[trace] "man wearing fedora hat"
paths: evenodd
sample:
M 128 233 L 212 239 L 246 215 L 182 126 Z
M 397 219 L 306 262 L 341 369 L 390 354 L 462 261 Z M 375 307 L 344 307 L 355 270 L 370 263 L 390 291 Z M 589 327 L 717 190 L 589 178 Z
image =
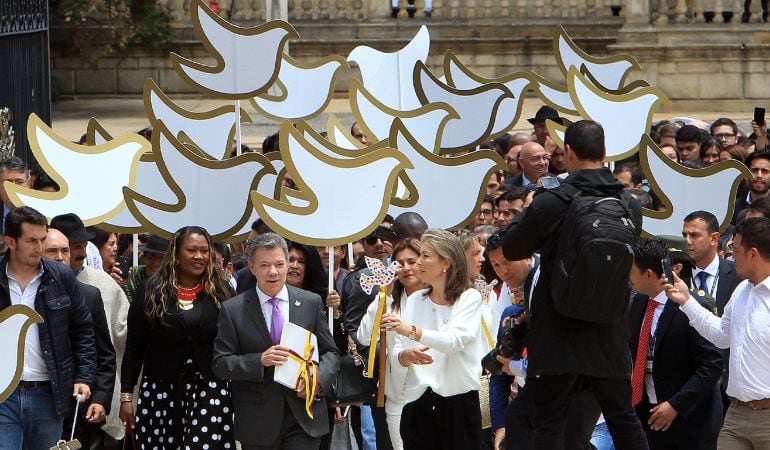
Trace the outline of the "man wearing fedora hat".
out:
M 134 266 L 130 268 L 128 278 L 123 286 L 125 292 L 129 302 L 133 302 L 133 295 L 137 288 L 142 285 L 158 271 L 167 252 L 169 245 L 169 241 L 154 234 L 149 234 L 145 245 L 141 247 L 144 263 L 144 265 Z
M 129 302 L 124 292 L 114 279 L 104 271 L 85 265 L 87 241 L 93 237 L 93 233 L 87 231 L 82 221 L 77 215 L 70 213 L 57 216 L 51 219 L 50 228 L 60 231 L 69 241 L 70 255 L 70 267 L 76 275 L 77 280 L 85 284 L 95 287 L 100 291 L 109 325 L 117 362 L 122 360 L 127 330 L 127 317 Z M 114 439 L 119 440 L 123 438 L 124 431 L 117 417 L 118 410 L 115 407 L 109 416 L 103 430 Z M 118 364 L 118 380 L 120 368 Z M 119 394 L 116 389 L 115 395 Z
M 536 142 L 542 146 L 545 146 L 546 139 L 550 136 L 546 124 L 546 120 L 551 120 L 559 124 L 564 125 L 565 123 L 565 119 L 559 116 L 558 112 L 550 106 L 545 105 L 539 108 L 534 117 L 527 119 L 528 122 L 534 126 L 535 138 Z

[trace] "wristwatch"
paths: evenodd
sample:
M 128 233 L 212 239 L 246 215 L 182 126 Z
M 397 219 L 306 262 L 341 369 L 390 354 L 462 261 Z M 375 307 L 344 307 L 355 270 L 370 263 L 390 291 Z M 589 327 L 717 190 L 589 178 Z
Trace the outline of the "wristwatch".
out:
M 416 340 L 416 326 L 412 325 L 411 328 L 411 330 L 408 335 L 408 338 L 412 340 Z

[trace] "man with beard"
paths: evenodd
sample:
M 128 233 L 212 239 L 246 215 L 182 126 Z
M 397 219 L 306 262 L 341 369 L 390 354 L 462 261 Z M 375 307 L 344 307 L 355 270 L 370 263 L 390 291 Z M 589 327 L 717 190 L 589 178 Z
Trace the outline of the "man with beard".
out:
M 735 225 L 740 212 L 758 199 L 767 197 L 770 189 L 770 151 L 764 151 L 754 152 L 747 157 L 746 163 L 752 175 L 752 179 L 749 184 L 750 191 L 746 197 L 740 197 L 736 199 L 732 224 Z

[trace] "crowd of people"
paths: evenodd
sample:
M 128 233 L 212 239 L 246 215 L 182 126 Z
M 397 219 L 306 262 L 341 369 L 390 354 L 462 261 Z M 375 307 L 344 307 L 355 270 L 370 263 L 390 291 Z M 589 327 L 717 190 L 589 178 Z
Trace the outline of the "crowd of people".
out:
M 30 207 L 14 207 L 2 187 L 5 256 L 0 263 L 0 310 L 19 303 L 35 309 L 44 319 L 26 332 L 21 382 L 0 406 L 0 450 L 44 450 L 69 437 L 71 424 L 83 448 L 200 449 L 289 449 L 332 448 L 332 434 L 350 430 L 359 449 L 770 449 L 770 161 L 766 124 L 753 123 L 753 134 L 745 137 L 730 118 L 708 123 L 656 123 L 650 136 L 671 159 L 689 168 L 701 168 L 729 158 L 747 165 L 753 178 L 739 187 L 730 226 L 725 230 L 710 211 L 693 211 L 665 236 L 641 238 L 642 208 L 665 210 L 634 158 L 606 167 L 602 125 L 591 121 L 568 122 L 547 106 L 529 119 L 534 131 L 511 133 L 482 145 L 501 153 L 507 169 L 491 174 L 478 210 L 463 230 L 436 230 L 414 211 L 390 217 L 354 246 L 314 247 L 283 239 L 258 219 L 244 243 L 214 242 L 205 229 L 190 223 L 167 240 L 157 235 L 141 235 L 135 250 L 132 237 L 85 225 L 75 213 L 48 219 Z M 352 355 L 363 373 L 373 352 L 387 367 L 378 387 L 385 393 L 384 407 L 373 399 L 343 405 L 337 398 L 342 360 Z M 290 321 L 316 335 L 317 363 L 292 389 L 274 381 L 277 367 L 304 357 L 282 344 L 282 332 Z M 363 256 L 400 264 L 393 284 L 387 288 L 385 313 L 378 317 L 378 291 L 365 292 L 360 280 L 371 275 Z M 13 156 L 0 163 L 0 180 L 45 190 L 59 190 L 57 183 Z M 567 125 L 563 149 L 556 146 L 544 125 L 548 119 Z M 126 264 L 135 251 L 141 256 L 138 267 Z M 384 344 L 373 342 L 377 325 Z M 85 401 L 75 414 L 76 395 Z

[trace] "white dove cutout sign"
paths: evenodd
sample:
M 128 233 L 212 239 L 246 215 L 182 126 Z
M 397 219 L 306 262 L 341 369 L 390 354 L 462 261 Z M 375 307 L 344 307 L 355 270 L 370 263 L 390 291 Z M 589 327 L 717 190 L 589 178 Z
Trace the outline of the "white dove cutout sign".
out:
M 282 158 L 300 191 L 310 199 L 310 205 L 305 207 L 297 206 L 269 198 L 257 192 L 252 192 L 252 201 L 260 217 L 269 227 L 286 238 L 308 245 L 342 245 L 367 235 L 379 225 L 386 212 L 399 172 L 412 166 L 408 159 L 395 149 L 386 147 L 384 142 L 377 144 L 357 157 L 334 158 L 329 153 L 345 154 L 345 149 L 335 148 L 320 136 L 315 136 L 312 143 L 303 135 L 316 133 L 301 122 L 295 127 L 286 121 L 280 130 L 280 149 Z M 323 151 L 313 147 L 317 143 L 323 143 L 327 148 Z
M 496 79 L 489 79 L 481 77 L 473 72 L 464 65 L 451 50 L 445 54 L 444 63 L 444 72 L 448 85 L 461 90 L 469 90 L 476 89 L 488 83 L 500 83 L 510 91 L 512 98 L 504 97 L 498 107 L 490 134 L 495 135 L 507 132 L 518 122 L 522 109 L 524 94 L 531 84 L 531 74 L 524 72 L 515 73 Z
M 390 143 L 408 158 L 414 167 L 406 170 L 407 188 L 410 194 L 407 200 L 393 200 L 388 213 L 394 217 L 409 211 L 418 212 L 431 227 L 446 229 L 463 226 L 473 217 L 476 208 L 486 192 L 484 186 L 480 186 L 474 191 L 464 184 L 456 181 L 468 179 L 473 180 L 488 179 L 491 173 L 504 167 L 504 161 L 496 152 L 489 150 L 482 150 L 456 157 L 446 157 L 437 155 L 421 147 L 409 133 L 400 121 L 396 119 L 391 132 Z M 447 207 L 446 199 L 451 199 L 451 207 Z
M 702 169 L 692 169 L 684 167 L 669 159 L 647 135 L 641 139 L 640 164 L 643 171 L 648 177 L 651 187 L 658 195 L 666 210 L 662 211 L 643 210 L 643 232 L 649 235 L 677 234 L 681 229 L 684 219 L 690 212 L 704 210 L 713 213 L 720 222 L 720 231 L 724 232 L 732 218 L 736 193 L 741 180 L 751 180 L 751 174 L 745 165 L 736 160 L 726 160 Z
M 443 130 L 440 143 L 441 153 L 449 153 L 468 150 L 491 138 L 496 137 L 492 132 L 495 118 L 501 102 L 505 99 L 513 99 L 512 93 L 503 85 L 498 83 L 489 83 L 470 90 L 461 90 L 442 83 L 427 68 L 422 62 L 418 62 L 414 68 L 415 83 L 418 97 L 424 105 L 435 103 L 446 103 L 456 112 L 459 117 L 448 121 L 446 126 Z M 497 135 L 501 135 L 505 131 L 499 131 Z
M 334 89 L 336 78 L 342 68 L 349 68 L 348 63 L 340 56 L 334 55 L 312 63 L 304 63 L 296 60 L 288 55 L 283 54 L 283 62 L 275 84 L 281 90 L 281 95 L 273 96 L 262 94 L 251 99 L 252 104 L 261 115 L 278 122 L 285 120 L 297 120 L 311 118 L 322 112 L 327 106 L 331 100 Z
M 59 192 L 44 192 L 7 182 L 3 185 L 13 205 L 24 205 L 34 208 L 50 219 L 58 215 L 76 211 L 86 225 L 94 225 L 107 221 L 125 208 L 122 190 L 124 186 L 134 186 L 136 179 L 136 166 L 142 154 L 151 151 L 147 141 L 139 135 L 127 135 L 98 146 L 78 145 L 55 134 L 37 115 L 31 114 L 27 123 L 27 131 L 32 152 L 43 169 L 60 187 Z M 98 199 L 94 198 L 94 187 L 99 189 Z M 84 199 L 94 199 L 94 201 L 84 201 Z
M 571 67 L 567 76 L 568 89 L 582 118 L 593 120 L 603 125 L 605 132 L 605 144 L 607 151 L 604 161 L 616 161 L 630 156 L 638 151 L 641 136 L 650 129 L 656 107 L 668 99 L 659 89 L 646 86 L 624 94 L 605 93 L 589 81 L 584 75 L 580 74 L 576 68 Z M 564 127 L 552 121 L 546 121 L 549 132 L 559 147 L 565 148 L 561 137 Z
M 363 82 L 363 86 L 380 102 L 392 109 L 404 111 L 413 110 L 421 106 L 416 93 L 413 81 L 413 68 L 417 62 L 426 63 L 430 46 L 430 35 L 426 26 L 422 25 L 414 37 L 407 45 L 397 52 L 387 53 L 365 46 L 356 47 L 349 54 L 347 60 L 358 64 Z
M 171 134 L 186 144 L 194 146 L 199 149 L 211 159 L 226 159 L 230 154 L 236 131 L 235 121 L 239 120 L 243 122 L 251 122 L 251 118 L 245 110 L 241 109 L 239 118 L 233 106 L 223 106 L 207 112 L 194 112 L 188 111 L 175 104 L 169 97 L 165 95 L 153 80 L 147 79 L 144 86 L 144 103 L 147 109 L 147 115 L 151 123 L 162 121 Z
M 0 403 L 6 400 L 12 393 L 21 379 L 23 370 L 25 339 L 30 327 L 34 324 L 43 322 L 42 317 L 34 310 L 24 305 L 12 305 L 0 311 L 0 340 L 3 344 L 3 351 L 0 360 Z
M 244 222 L 251 216 L 252 208 L 249 199 L 249 192 L 256 187 L 259 179 L 266 173 L 273 173 L 273 165 L 261 154 L 249 153 L 222 161 L 203 159 L 174 138 L 162 122 L 156 122 L 153 137 L 153 145 L 161 175 L 178 199 L 172 204 L 166 204 L 140 194 L 127 187 L 124 191 L 127 207 L 137 219 L 154 232 L 164 237 L 171 237 L 177 229 L 193 224 L 204 227 L 215 241 L 242 237 L 233 235 L 234 231 L 243 229 Z
M 265 92 L 277 77 L 281 66 L 283 48 L 290 37 L 298 37 L 296 30 L 284 21 L 272 21 L 256 27 L 244 28 L 233 25 L 217 15 L 201 0 L 191 0 L 190 9 L 193 26 L 204 45 L 216 60 L 216 65 L 212 66 L 202 64 L 172 53 L 171 61 L 179 76 L 196 89 L 213 97 L 236 99 L 246 99 Z

